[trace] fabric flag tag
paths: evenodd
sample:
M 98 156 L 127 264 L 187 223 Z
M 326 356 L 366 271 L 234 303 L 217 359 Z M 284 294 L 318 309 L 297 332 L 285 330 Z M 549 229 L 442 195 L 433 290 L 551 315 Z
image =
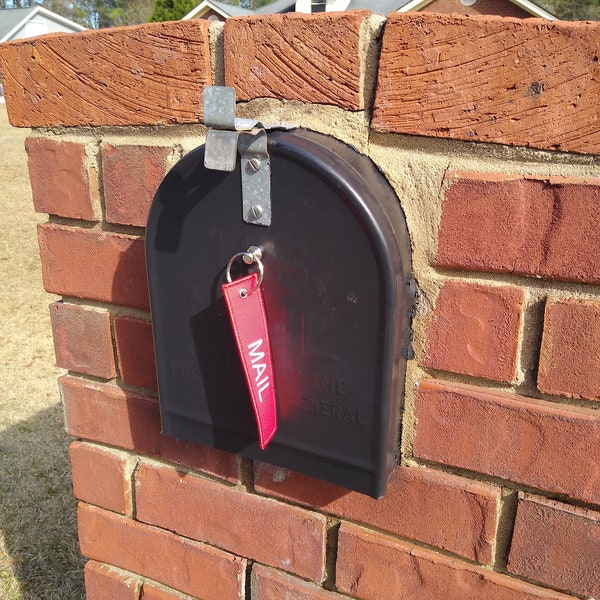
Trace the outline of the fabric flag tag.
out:
M 253 273 L 229 283 L 222 284 L 222 288 L 233 329 L 237 347 L 250 393 L 258 429 L 260 448 L 264 450 L 275 434 L 277 426 L 276 396 L 271 354 L 266 315 L 257 273 Z

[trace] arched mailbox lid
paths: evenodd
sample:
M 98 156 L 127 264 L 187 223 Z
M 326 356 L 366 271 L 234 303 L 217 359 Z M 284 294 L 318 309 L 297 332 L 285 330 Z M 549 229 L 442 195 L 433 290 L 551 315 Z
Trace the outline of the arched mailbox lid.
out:
M 369 159 L 338 140 L 313 132 L 299 130 L 268 133 L 272 180 L 272 226 L 263 227 L 243 222 L 240 167 L 229 173 L 204 168 L 204 146 L 187 154 L 167 175 L 156 194 L 147 223 L 146 249 L 163 433 L 218 448 L 317 477 L 375 497 L 382 496 L 397 460 L 406 358 L 414 290 L 410 270 L 410 243 L 402 210 L 393 189 Z M 265 451 L 258 448 L 255 422 L 220 288 L 229 258 L 252 245 L 262 248 L 265 273 L 262 289 L 268 318 L 277 391 L 278 431 Z

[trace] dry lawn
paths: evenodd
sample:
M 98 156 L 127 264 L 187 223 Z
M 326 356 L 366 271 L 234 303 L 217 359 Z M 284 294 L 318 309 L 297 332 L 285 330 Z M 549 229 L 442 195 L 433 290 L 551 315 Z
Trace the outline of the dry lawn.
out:
M 55 367 L 48 306 L 55 299 L 43 291 L 36 236 L 36 225 L 47 217 L 34 213 L 29 186 L 23 142 L 29 131 L 14 129 L 8 124 L 5 105 L 0 103 L 0 571 L 0 600 L 63 600 L 84 598 L 82 575 L 82 559 L 79 553 L 76 535 L 75 504 L 72 494 L 68 458 L 68 438 L 64 432 L 63 417 L 56 380 L 61 371 Z

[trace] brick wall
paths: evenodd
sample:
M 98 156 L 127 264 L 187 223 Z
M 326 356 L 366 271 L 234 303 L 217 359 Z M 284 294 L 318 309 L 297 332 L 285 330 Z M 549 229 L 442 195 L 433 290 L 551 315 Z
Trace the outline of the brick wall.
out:
M 44 37 L 0 46 L 0 60 L 12 124 L 34 128 L 27 145 L 35 208 L 50 217 L 38 230 L 45 288 L 63 298 L 50 307 L 58 365 L 69 371 L 60 381 L 71 445 L 74 493 L 80 499 L 79 530 L 89 599 L 303 599 L 531 599 L 590 598 L 600 596 L 600 272 L 600 129 L 598 121 L 600 25 L 417 14 L 394 15 L 385 22 L 365 12 L 231 20 L 223 27 L 196 20 Z M 415 360 L 410 361 L 407 377 L 401 463 L 384 498 L 378 501 L 302 475 L 161 435 L 143 249 L 144 226 L 150 201 L 161 178 L 183 154 L 203 142 L 201 90 L 214 82 L 236 87 L 239 114 L 271 122 L 284 121 L 339 137 L 372 158 L 397 191 L 409 226 L 419 298 L 414 325 Z

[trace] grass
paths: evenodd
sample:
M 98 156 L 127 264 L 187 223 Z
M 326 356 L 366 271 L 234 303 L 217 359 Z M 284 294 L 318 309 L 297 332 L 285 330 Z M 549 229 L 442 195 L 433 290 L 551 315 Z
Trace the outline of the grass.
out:
M 71 492 L 70 475 L 67 454 L 67 441 L 62 429 L 62 410 L 57 404 L 0 431 L 0 510 L 2 535 L 0 547 L 0 597 L 4 600 L 51 600 L 84 598 L 81 573 L 82 561 L 77 544 L 74 502 Z
M 43 291 L 36 238 L 36 224 L 47 218 L 34 212 L 28 180 L 23 142 L 28 132 L 11 128 L 7 122 L 5 105 L 0 104 L 0 301 L 0 600 L 76 600 L 85 598 L 82 573 L 83 561 L 78 549 L 74 499 L 72 495 L 68 454 L 69 439 L 64 432 L 63 418 L 56 380 L 61 371 L 55 367 L 49 317 L 47 305 L 55 299 Z

